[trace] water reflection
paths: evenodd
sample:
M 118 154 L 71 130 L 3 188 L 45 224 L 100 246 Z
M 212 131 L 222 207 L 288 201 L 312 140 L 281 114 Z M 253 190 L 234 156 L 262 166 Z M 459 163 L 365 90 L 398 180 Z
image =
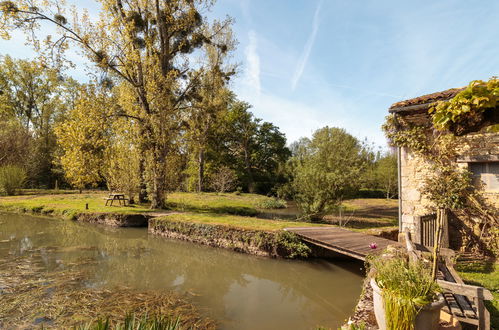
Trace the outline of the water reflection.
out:
M 149 236 L 145 229 L 119 229 L 86 225 L 67 221 L 6 214 L 0 214 L 0 257 L 29 255 L 33 249 L 41 249 L 44 266 L 47 270 L 59 269 L 86 258 L 96 261 L 84 266 L 92 275 L 81 287 L 113 287 L 117 285 L 124 285 L 139 289 L 162 289 L 167 288 L 191 295 L 193 301 L 209 315 L 220 322 L 221 328 L 228 329 L 306 329 L 321 325 L 334 328 L 342 324 L 351 312 L 360 293 L 362 277 L 357 263 L 334 264 L 323 260 L 305 261 L 276 260 L 251 256 L 199 245 Z

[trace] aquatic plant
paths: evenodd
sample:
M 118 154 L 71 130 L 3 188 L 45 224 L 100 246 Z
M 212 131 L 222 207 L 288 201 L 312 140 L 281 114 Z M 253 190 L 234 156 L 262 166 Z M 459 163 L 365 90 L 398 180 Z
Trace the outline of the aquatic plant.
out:
M 193 328 L 212 329 L 216 327 L 215 322 L 200 315 L 196 308 L 181 295 L 173 292 L 158 290 L 137 290 L 122 286 L 110 288 L 88 288 L 83 285 L 91 275 L 88 270 L 97 261 L 90 259 L 81 259 L 62 268 L 46 271 L 44 259 L 47 252 L 47 248 L 33 250 L 23 256 L 0 259 L 1 298 L 0 303 L 0 328 L 15 328 L 21 324 L 30 324 L 34 322 L 34 326 L 67 329 L 142 329 L 146 330 L 167 329 L 188 329 Z M 50 251 L 58 251 L 53 246 Z
M 109 318 L 99 320 L 75 327 L 74 330 L 178 330 L 182 329 L 181 325 L 180 318 L 156 316 L 150 317 L 146 314 L 138 317 L 134 314 L 128 314 L 122 322 L 119 322 L 113 325 Z

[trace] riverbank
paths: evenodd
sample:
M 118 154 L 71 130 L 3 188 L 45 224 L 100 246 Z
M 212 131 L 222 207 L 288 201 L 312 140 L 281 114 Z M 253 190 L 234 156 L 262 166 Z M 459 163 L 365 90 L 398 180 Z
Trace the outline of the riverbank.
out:
M 0 210 L 11 212 L 58 217 L 74 221 L 118 227 L 148 227 L 151 234 L 193 242 L 211 246 L 225 248 L 240 252 L 262 256 L 292 258 L 309 256 L 311 250 L 293 234 L 282 231 L 288 227 L 323 226 L 325 225 L 294 221 L 262 219 L 257 217 L 228 214 L 229 213 L 253 213 L 252 206 L 269 197 L 248 194 L 244 196 L 233 196 L 229 199 L 209 193 L 203 201 L 200 194 L 172 194 L 172 200 L 176 201 L 178 209 L 170 210 L 152 210 L 143 205 L 134 205 L 114 207 L 105 206 L 106 194 L 90 193 L 88 194 L 39 195 L 16 196 L 0 198 Z M 198 211 L 186 212 L 185 209 Z
M 150 219 L 148 229 L 151 234 L 203 244 L 208 246 L 225 248 L 240 252 L 261 256 L 293 258 L 300 257 L 308 257 L 312 250 L 294 234 L 283 230 L 288 227 L 298 227 L 314 225 L 309 223 L 291 222 L 259 219 L 236 216 L 224 216 L 213 214 L 201 214 L 185 213 L 183 214 L 173 214 L 162 217 Z

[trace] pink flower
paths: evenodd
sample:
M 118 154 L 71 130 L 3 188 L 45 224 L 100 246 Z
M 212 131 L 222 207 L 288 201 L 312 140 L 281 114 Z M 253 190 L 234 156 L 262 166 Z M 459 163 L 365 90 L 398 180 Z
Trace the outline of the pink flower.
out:
M 373 242 L 369 244 L 369 247 L 372 249 L 376 249 L 377 247 L 377 243 Z

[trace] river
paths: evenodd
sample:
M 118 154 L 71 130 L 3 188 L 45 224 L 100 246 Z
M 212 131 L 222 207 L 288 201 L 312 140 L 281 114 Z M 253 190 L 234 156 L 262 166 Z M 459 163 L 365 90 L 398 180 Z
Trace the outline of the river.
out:
M 88 264 L 90 276 L 80 285 L 86 288 L 112 288 L 118 286 L 125 286 L 136 289 L 157 290 L 166 289 L 188 294 L 193 304 L 208 316 L 216 320 L 221 329 L 314 329 L 317 325 L 335 329 L 343 323 L 352 312 L 360 293 L 363 276 L 358 262 L 332 261 L 317 259 L 302 261 L 263 258 L 186 242 L 150 236 L 145 228 L 112 228 L 85 224 L 59 219 L 0 213 L 0 258 L 14 258 L 28 254 L 35 250 L 43 251 L 43 271 L 63 268 L 83 258 L 92 259 L 93 263 Z

